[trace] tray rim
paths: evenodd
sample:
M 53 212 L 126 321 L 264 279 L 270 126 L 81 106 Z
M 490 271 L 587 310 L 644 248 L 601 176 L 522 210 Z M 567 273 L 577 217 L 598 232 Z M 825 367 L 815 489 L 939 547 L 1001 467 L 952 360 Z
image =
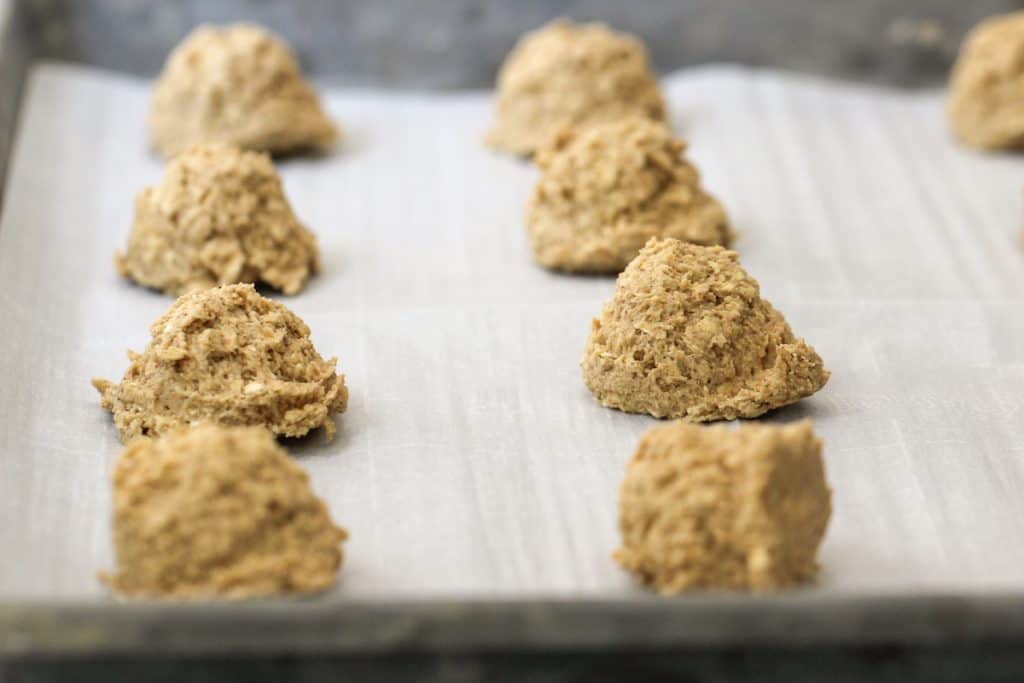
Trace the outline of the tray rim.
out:
M 22 4 L 16 0 L 0 0 L 0 209 L 2 209 L 6 189 L 8 164 L 10 159 L 15 132 L 20 116 L 25 81 L 37 54 L 36 46 L 32 41 L 37 37 L 28 24 Z
M 111 655 L 158 652 L 163 656 L 304 654 L 354 654 L 382 656 L 413 652 L 450 653 L 498 652 L 547 653 L 575 651 L 661 651 L 747 647 L 831 647 L 976 645 L 1020 642 L 1024 637 L 1024 593 L 891 595 L 881 594 L 822 597 L 802 592 L 778 595 L 712 594 L 634 601 L 591 599 L 350 600 L 338 601 L 283 600 L 241 603 L 164 604 L 155 602 L 123 604 L 0 602 L 0 659 L 38 656 Z

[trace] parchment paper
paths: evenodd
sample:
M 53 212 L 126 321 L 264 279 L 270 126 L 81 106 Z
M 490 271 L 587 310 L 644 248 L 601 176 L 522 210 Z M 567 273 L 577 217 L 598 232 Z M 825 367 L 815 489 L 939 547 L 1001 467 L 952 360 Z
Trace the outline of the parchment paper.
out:
M 493 153 L 480 144 L 491 114 L 487 94 L 437 95 L 347 91 L 327 95 L 328 106 L 345 127 L 345 145 L 329 158 L 288 160 L 279 165 L 298 216 L 319 235 L 325 267 L 306 292 L 284 301 L 309 323 L 320 352 L 338 357 L 353 394 L 334 443 L 315 437 L 288 444 L 351 536 L 340 587 L 323 599 L 429 597 L 642 597 L 608 556 L 616 546 L 617 486 L 637 438 L 656 421 L 601 408 L 582 385 L 578 365 L 590 321 L 613 291 L 613 279 L 551 275 L 532 264 L 523 229 L 523 205 L 536 176 L 529 164 Z M 742 234 L 735 247 L 767 297 L 820 353 L 834 376 L 821 393 L 768 419 L 813 418 L 822 437 L 836 511 L 822 552 L 823 574 L 811 594 L 1024 591 L 1024 257 L 1018 240 L 1024 161 L 1013 156 L 983 156 L 959 148 L 948 139 L 939 93 L 900 94 L 736 68 L 706 68 L 669 77 L 665 82 L 677 130 L 691 143 L 690 153 Z M 135 192 L 161 177 L 162 164 L 145 145 L 146 83 L 100 72 L 47 64 L 36 70 L 27 91 L 0 227 L 0 598 L 109 600 L 94 573 L 111 565 L 108 475 L 121 444 L 89 381 L 92 376 L 119 378 L 126 367 L 125 350 L 145 347 L 148 326 L 172 301 L 117 279 L 110 258 L 126 239 Z

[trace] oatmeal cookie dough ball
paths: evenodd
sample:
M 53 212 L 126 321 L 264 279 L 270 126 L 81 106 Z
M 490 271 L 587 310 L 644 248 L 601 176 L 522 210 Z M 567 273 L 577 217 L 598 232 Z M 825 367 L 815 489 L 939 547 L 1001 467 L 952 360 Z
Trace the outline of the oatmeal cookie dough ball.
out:
M 692 425 L 680 422 L 654 427 L 643 437 L 627 468 L 620 492 L 619 523 L 623 543 L 614 558 L 641 583 L 667 596 L 694 589 L 781 589 L 810 581 L 817 572 L 816 553 L 825 533 L 831 512 L 831 494 L 825 479 L 820 442 L 814 435 L 809 421 L 787 426 L 746 424 L 736 429 Z
M 526 225 L 536 261 L 547 268 L 574 272 L 618 273 L 628 264 L 651 237 L 670 237 L 705 245 L 727 245 L 731 238 L 726 214 L 720 203 L 702 189 L 698 170 L 683 157 L 684 143 L 673 136 L 665 124 L 641 117 L 632 116 L 587 127 L 569 127 L 554 136 L 534 158 L 542 174 L 528 203 Z
M 952 73 L 948 105 L 948 115 L 954 133 L 965 143 L 973 147 L 990 150 L 1024 148 L 1024 10 L 1009 14 L 995 17 L 982 22 L 966 36 Z
M 741 268 L 736 254 L 721 247 L 704 247 L 674 240 L 652 238 L 618 278 L 615 293 L 593 324 L 582 362 L 584 382 L 602 405 L 630 412 L 703 421 L 752 418 L 815 393 L 827 382 L 829 374 L 815 350 L 793 334 L 783 316 L 761 297 L 758 283 Z
M 161 184 L 143 190 L 136 198 L 134 220 L 125 252 L 114 256 L 118 272 L 140 284 L 175 295 L 223 284 L 261 282 L 291 295 L 301 291 L 309 277 L 318 270 L 318 256 L 315 238 L 296 218 L 283 191 L 281 180 L 267 155 L 217 143 L 192 146 L 169 163 Z
M 115 468 L 113 529 L 117 571 L 100 577 L 116 592 L 127 597 L 194 599 L 226 598 L 239 599 L 287 593 L 321 592 L 334 584 L 343 559 L 340 543 L 347 538 L 346 531 L 332 522 L 325 504 L 311 490 L 307 473 L 289 458 L 269 432 L 260 427 L 224 427 L 204 423 L 190 429 L 178 429 L 156 439 L 137 439 L 124 449 Z
M 173 156 L 193 143 L 224 142 L 248 149 L 266 151 L 274 154 L 330 148 L 338 138 L 338 129 L 326 115 L 313 88 L 305 81 L 296 58 L 284 41 L 260 27 L 246 23 L 226 26 L 201 26 L 188 35 L 170 54 L 154 90 L 148 119 L 153 145 L 166 156 Z
M 632 114 L 663 121 L 666 115 L 663 97 L 643 44 L 632 36 L 614 31 L 599 23 L 577 24 L 562 18 L 523 36 L 505 61 L 498 76 L 495 121 L 486 141 L 494 148 L 518 155 L 530 155 L 563 124 L 589 124 L 612 120 Z
M 307 324 L 284 306 L 259 295 L 251 285 L 231 285 L 184 294 L 151 327 L 152 340 L 141 355 L 129 351 L 130 366 L 119 384 L 98 378 L 92 381 L 101 396 L 101 406 L 111 412 L 123 443 L 140 436 L 157 436 L 194 423 L 209 422 L 227 426 L 262 425 L 278 436 L 298 437 L 322 426 L 330 439 L 336 431 L 332 415 L 346 411 L 348 394 L 343 375 L 335 374 L 337 360 L 322 358 L 312 344 Z

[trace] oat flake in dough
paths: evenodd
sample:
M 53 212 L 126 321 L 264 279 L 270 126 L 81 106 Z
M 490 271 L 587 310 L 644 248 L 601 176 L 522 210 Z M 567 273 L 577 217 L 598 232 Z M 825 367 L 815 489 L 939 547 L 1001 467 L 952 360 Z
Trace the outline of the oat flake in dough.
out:
M 325 590 L 334 584 L 343 556 L 340 545 L 348 534 L 332 522 L 325 504 L 312 493 L 307 473 L 282 450 L 268 431 L 259 427 L 223 427 L 203 423 L 191 429 L 179 429 L 157 439 L 137 439 L 125 448 L 118 461 L 114 475 L 113 526 L 117 571 L 100 577 L 116 592 L 127 597 L 190 599 L 241 599 L 285 593 L 307 593 Z
M 602 405 L 631 412 L 704 421 L 752 418 L 815 393 L 827 382 L 829 374 L 815 350 L 795 336 L 782 315 L 760 297 L 759 284 L 741 268 L 736 253 L 720 247 L 704 247 L 674 240 L 653 238 L 618 278 L 614 294 L 592 326 L 582 362 L 584 382 Z
M 130 365 L 120 384 L 97 378 L 92 382 L 101 395 L 101 406 L 111 411 L 123 443 L 137 437 L 161 435 L 176 428 L 206 421 L 224 425 L 262 425 L 279 436 L 298 437 L 322 426 L 329 438 L 335 433 L 333 415 L 346 411 L 348 394 L 343 375 L 336 374 L 336 359 L 324 360 L 314 348 L 307 325 L 283 305 L 260 296 L 251 285 L 230 285 L 189 293 L 178 299 L 151 327 L 152 340 L 141 354 L 129 352 Z
M 192 146 L 168 164 L 163 180 L 156 186 L 144 189 L 136 198 L 134 219 L 125 252 L 114 255 L 117 272 L 145 286 L 176 295 L 197 289 L 232 283 L 264 283 L 291 295 L 300 291 L 318 267 L 318 253 L 315 238 L 297 219 L 283 191 L 281 180 L 267 154 L 245 151 L 229 145 L 215 143 Z

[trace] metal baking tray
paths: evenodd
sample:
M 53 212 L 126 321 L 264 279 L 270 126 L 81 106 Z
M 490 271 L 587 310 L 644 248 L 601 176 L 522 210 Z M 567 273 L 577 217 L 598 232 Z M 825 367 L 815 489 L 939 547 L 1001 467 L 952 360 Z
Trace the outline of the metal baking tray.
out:
M 637 667 L 693 668 L 699 652 L 824 652 L 840 658 L 866 649 L 962 656 L 969 661 L 1013 658 L 1024 634 L 1024 506 L 1015 494 L 1024 482 L 1019 460 L 1024 372 L 1023 260 L 1017 240 L 1021 162 L 1012 157 L 979 157 L 949 142 L 936 92 L 907 93 L 731 68 L 694 71 L 666 81 L 676 120 L 711 191 L 721 196 L 742 236 L 736 247 L 767 295 L 822 354 L 835 376 L 822 393 L 767 419 L 814 418 L 823 437 L 836 506 L 818 586 L 777 595 L 704 594 L 663 601 L 634 588 L 607 557 L 614 546 L 615 489 L 635 440 L 654 421 L 600 409 L 581 386 L 576 365 L 589 321 L 613 289 L 609 279 L 559 277 L 533 267 L 521 232 L 521 207 L 534 177 L 531 168 L 480 148 L 482 95 L 335 89 L 327 100 L 350 134 L 343 151 L 327 160 L 284 162 L 281 171 L 299 214 L 321 236 L 327 268 L 306 294 L 286 301 L 309 322 L 320 350 L 340 356 L 354 393 L 333 445 L 313 439 L 290 445 L 353 538 L 339 589 L 319 598 L 236 604 L 122 604 L 109 598 L 91 576 L 109 557 L 104 520 L 82 521 L 78 513 L 105 509 L 107 472 L 119 448 L 109 420 L 95 404 L 85 370 L 115 378 L 124 367 L 122 349 L 145 344 L 145 325 L 171 302 L 113 279 L 108 259 L 128 229 L 133 192 L 159 178 L 161 163 L 144 150 L 144 81 L 97 71 L 46 65 L 22 88 L 39 48 L 21 7 L 6 4 L 0 70 L 0 136 L 5 182 L 0 240 L 0 264 L 4 394 L 0 406 L 0 657 L 14 660 L 63 656 L 324 657 L 408 664 L 398 675 L 435 675 L 414 665 L 425 658 L 525 666 L 547 672 L 553 654 L 568 654 L 590 663 L 620 654 Z M 419 409 L 404 387 L 431 384 Z M 94 171 L 64 178 L 95 154 Z M 69 329 L 60 325 L 65 312 L 78 316 Z M 460 191 L 465 176 L 482 183 Z M 390 429 L 396 440 L 373 442 Z

